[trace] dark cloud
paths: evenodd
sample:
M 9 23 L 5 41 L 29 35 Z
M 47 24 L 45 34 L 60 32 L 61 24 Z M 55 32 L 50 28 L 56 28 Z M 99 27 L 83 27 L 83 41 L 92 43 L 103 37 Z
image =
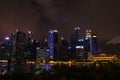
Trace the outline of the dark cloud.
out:
M 47 36 L 47 33 L 49 28 L 53 28 L 58 29 L 61 36 L 64 36 L 69 40 L 75 26 L 80 26 L 81 30 L 80 32 L 80 36 L 82 37 L 84 36 L 83 33 L 85 33 L 85 29 L 86 29 L 91 25 L 90 29 L 91 28 L 93 32 L 93 33 L 97 33 L 99 35 L 100 41 L 108 41 L 114 37 L 120 34 L 119 29 L 120 31 L 120 13 L 119 8 L 120 10 L 120 4 L 119 6 L 120 1 L 104 0 L 106 1 L 96 0 L 11 0 L 13 1 L 7 0 L 1 0 L 0 3 L 0 32 L 2 33 L 6 33 L 15 32 L 15 31 L 17 28 L 23 30 L 23 31 L 27 31 L 29 29 L 33 30 L 35 32 L 35 36 L 38 38 L 40 38 L 42 36 Z

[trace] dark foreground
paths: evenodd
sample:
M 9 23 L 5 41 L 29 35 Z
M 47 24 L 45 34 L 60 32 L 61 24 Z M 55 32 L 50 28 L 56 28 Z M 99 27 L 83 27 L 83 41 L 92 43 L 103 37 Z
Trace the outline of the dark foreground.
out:
M 44 70 L 39 74 L 35 75 L 36 74 L 25 73 L 22 71 L 18 71 L 14 72 L 11 74 L 2 75 L 0 76 L 0 80 L 120 80 L 120 64 L 115 63 L 111 62 L 107 63 L 97 63 L 86 65 L 73 66 L 69 67 L 69 66 L 63 64 L 59 65 L 56 65 L 52 66 L 52 69 L 48 71 Z

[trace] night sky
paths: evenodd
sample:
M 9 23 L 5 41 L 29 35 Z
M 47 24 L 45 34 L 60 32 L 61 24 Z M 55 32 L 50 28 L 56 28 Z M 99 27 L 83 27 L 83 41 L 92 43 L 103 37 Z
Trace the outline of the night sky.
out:
M 97 34 L 99 38 L 99 42 L 106 42 L 119 35 L 120 35 L 120 1 L 118 0 L 0 0 L 0 34 L 4 34 L 7 35 L 11 33 L 16 31 L 16 29 L 19 29 L 24 31 L 25 33 L 27 30 L 31 30 L 33 31 L 36 38 L 40 39 L 42 35 L 42 37 L 46 37 L 48 32 L 48 29 L 52 28 L 57 29 L 59 30 L 59 34 L 64 37 L 68 40 L 70 40 L 70 37 L 73 32 L 73 29 L 77 26 L 81 27 L 80 28 L 80 37 L 86 36 L 85 35 L 85 29 L 90 28 L 88 29 L 92 29 L 92 32 Z

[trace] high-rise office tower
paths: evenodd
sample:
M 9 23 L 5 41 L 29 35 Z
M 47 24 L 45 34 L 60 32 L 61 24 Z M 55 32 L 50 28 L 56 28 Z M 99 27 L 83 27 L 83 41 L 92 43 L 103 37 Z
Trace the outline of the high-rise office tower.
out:
M 86 38 L 91 38 L 91 30 L 87 29 L 86 32 Z
M 90 45 L 91 37 L 91 31 L 92 30 L 88 29 L 86 31 L 86 37 L 84 39 L 84 54 L 83 55 L 85 60 L 89 59 L 88 58 L 88 53 L 90 53 L 90 47 L 91 43 Z
M 85 38 L 84 41 L 84 51 L 89 52 L 90 52 L 90 38 Z
M 57 60 L 59 59 L 59 53 L 58 46 L 59 48 L 58 43 L 58 30 L 53 30 L 53 34 L 54 44 L 54 59 Z
M 71 37 L 71 45 L 75 47 L 76 46 L 77 46 L 79 38 L 79 34 L 80 28 L 78 27 L 77 26 L 74 30 L 74 32 L 72 36 Z
M 1 41 L 1 44 L 0 48 L 1 46 L 0 55 L 0 59 L 11 59 L 12 53 L 12 45 L 11 38 L 9 37 L 5 37 L 3 41 L 2 43 Z
M 33 36 L 33 32 L 29 30 L 27 33 L 27 43 L 31 44 Z
M 14 36 L 16 37 L 14 37 L 15 39 L 15 45 L 16 49 L 15 52 L 16 50 L 15 57 L 16 55 L 16 60 L 20 60 L 24 59 L 24 54 L 26 42 L 26 34 L 24 32 L 17 30 Z
M 91 47 L 90 45 L 91 48 L 91 52 L 93 55 L 97 55 L 99 52 L 98 46 L 98 42 L 97 35 L 96 34 L 92 34 L 91 37 L 90 43 Z
M 77 50 L 77 48 L 75 47 L 79 46 L 79 34 L 80 28 L 79 27 L 75 27 L 74 32 L 71 37 L 71 49 L 72 53 L 71 51 L 72 55 L 71 59 L 72 57 L 72 59 L 76 58 L 77 54 L 76 56 L 77 52 L 76 54 Z
M 54 45 L 57 46 L 58 44 L 58 31 L 57 30 L 53 30 L 54 41 Z
M 59 47 L 59 55 L 60 57 L 59 56 L 60 60 L 68 60 L 69 55 L 68 50 L 68 43 L 62 36 L 60 41 L 61 43 Z
M 53 29 L 49 30 L 48 37 L 48 44 L 50 57 L 50 60 L 57 60 L 59 54 L 58 53 L 58 31 L 56 30 L 51 30 Z
M 48 42 L 49 52 L 50 60 L 53 60 L 54 58 L 54 43 L 53 30 L 51 28 L 48 33 Z
M 84 58 L 86 61 L 88 57 L 88 53 L 90 52 L 90 38 L 85 38 L 84 41 Z
M 34 61 L 35 60 L 37 51 L 36 50 L 36 46 L 39 46 L 39 42 L 38 41 L 33 39 L 33 32 L 29 30 L 27 33 L 27 34 L 26 38 L 27 37 L 26 41 L 27 39 L 26 43 L 25 52 L 24 57 L 25 55 L 25 59 L 29 60 L 33 60 Z

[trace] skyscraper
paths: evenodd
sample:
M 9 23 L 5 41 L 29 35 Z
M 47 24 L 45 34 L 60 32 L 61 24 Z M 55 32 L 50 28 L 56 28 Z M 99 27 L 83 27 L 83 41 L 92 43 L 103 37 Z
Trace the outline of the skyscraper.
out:
M 75 27 L 74 32 L 71 37 L 71 44 L 73 47 L 77 46 L 79 38 L 79 32 L 80 28 L 79 27 Z
M 54 58 L 54 41 L 53 34 L 53 30 L 51 28 L 48 33 L 48 42 L 49 52 L 50 60 L 53 60 Z
M 59 48 L 58 43 L 58 30 L 53 30 L 53 34 L 54 44 L 54 59 L 57 60 L 59 59 L 59 53 L 58 46 Z
M 24 59 L 24 54 L 26 42 L 26 34 L 24 32 L 17 30 L 15 34 L 15 38 L 14 36 L 15 40 L 15 44 L 16 48 L 15 52 L 16 50 L 15 57 L 16 55 L 16 60 L 20 60 Z
M 27 43 L 30 44 L 31 44 L 33 36 L 33 32 L 29 30 L 27 33 Z
M 84 58 L 86 61 L 88 57 L 88 53 L 90 52 L 90 38 L 85 38 L 84 41 Z
M 88 29 L 86 31 L 86 37 L 84 39 L 84 52 L 83 56 L 84 54 L 84 59 L 87 60 L 88 58 L 88 53 L 90 53 L 90 49 L 91 45 L 90 43 L 91 39 L 91 31 L 92 30 Z
M 80 28 L 79 27 L 75 27 L 74 32 L 71 37 L 71 45 L 72 49 L 71 52 L 72 50 L 71 54 L 72 52 L 72 57 L 70 58 L 74 58 L 72 59 L 76 58 L 77 54 L 76 56 L 77 52 L 76 54 L 77 50 L 77 48 L 76 48 L 79 44 L 79 34 Z
M 11 59 L 12 53 L 12 45 L 11 38 L 9 37 L 5 37 L 3 41 L 2 43 L 1 41 L 1 46 L 0 46 L 1 48 L 0 53 L 1 51 L 0 55 L 0 59 Z
M 37 52 L 36 49 L 37 51 L 36 47 L 39 46 L 39 42 L 38 41 L 33 39 L 33 32 L 29 30 L 27 33 L 27 37 L 26 41 L 27 39 L 25 50 L 25 55 L 24 53 L 25 59 L 35 61 L 36 59 L 36 54 Z
M 58 44 L 58 30 L 53 30 L 53 34 L 54 40 L 54 45 L 57 46 Z
M 91 38 L 91 31 L 92 30 L 88 29 L 86 31 L 86 38 Z
M 92 34 L 91 37 L 90 43 L 91 47 L 90 45 L 91 49 L 91 53 L 94 55 L 97 55 L 99 53 L 98 44 L 97 35 L 96 34 Z
M 59 47 L 59 59 L 62 60 L 68 60 L 69 55 L 68 50 L 68 43 L 62 36 L 60 41 L 61 43 Z
M 50 59 L 53 60 L 57 60 L 58 58 L 58 54 L 59 56 L 58 51 L 58 31 L 56 30 L 51 30 L 53 29 L 49 30 L 48 39 L 48 45 L 50 52 Z

